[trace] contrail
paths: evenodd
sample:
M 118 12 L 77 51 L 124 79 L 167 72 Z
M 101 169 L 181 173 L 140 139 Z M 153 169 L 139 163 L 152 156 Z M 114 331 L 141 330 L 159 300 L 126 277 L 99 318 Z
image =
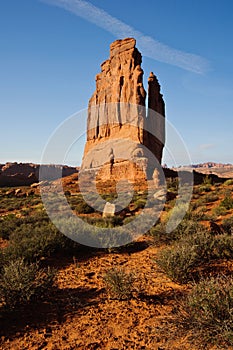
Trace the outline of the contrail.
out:
M 182 51 L 168 46 L 156 40 L 149 36 L 144 35 L 144 34 L 109 14 L 105 11 L 84 0 L 39 0 L 45 3 L 63 8 L 88 21 L 104 29 L 118 38 L 133 37 L 137 40 L 138 48 L 139 46 L 145 56 L 155 60 L 179 67 L 186 70 L 201 74 L 207 71 L 209 67 L 208 61 L 200 56 Z

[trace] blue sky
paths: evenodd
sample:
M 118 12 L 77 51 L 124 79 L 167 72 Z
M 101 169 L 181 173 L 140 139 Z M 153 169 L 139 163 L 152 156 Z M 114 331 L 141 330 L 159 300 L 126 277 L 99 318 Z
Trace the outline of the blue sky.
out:
M 233 49 L 232 41 L 233 29 L 233 2 L 229 0 L 169 0 L 121 1 L 92 0 L 88 3 L 78 0 L 63 0 L 11 0 L 0 2 L 0 116 L 1 120 L 0 163 L 8 161 L 29 162 L 40 162 L 43 149 L 48 139 L 58 125 L 71 115 L 87 107 L 88 101 L 95 89 L 95 76 L 100 70 L 100 65 L 109 55 L 109 46 L 111 42 L 122 37 L 127 30 L 137 35 L 137 46 L 143 55 L 144 85 L 146 89 L 148 75 L 151 70 L 158 76 L 166 104 L 166 116 L 183 138 L 193 163 L 209 161 L 233 163 L 232 151 L 233 147 L 232 129 L 233 123 Z M 78 165 L 81 159 L 82 147 L 78 148 L 76 154 L 77 158 L 72 158 L 69 163 Z M 165 152 L 164 162 L 173 165 Z M 181 154 L 177 162 L 181 164 L 185 161 Z M 101 16 L 98 17 L 98 9 L 102 9 Z M 84 136 L 80 145 L 85 141 Z M 176 146 L 171 144 L 169 149 Z

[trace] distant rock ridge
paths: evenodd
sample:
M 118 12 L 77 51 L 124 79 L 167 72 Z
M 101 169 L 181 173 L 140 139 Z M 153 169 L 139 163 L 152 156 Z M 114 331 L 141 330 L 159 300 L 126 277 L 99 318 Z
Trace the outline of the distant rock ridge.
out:
M 34 183 L 39 181 L 39 173 L 40 165 L 32 163 L 27 163 L 7 162 L 6 164 L 0 164 L 0 186 L 21 186 L 30 185 Z M 62 168 L 62 177 L 66 176 L 71 175 L 76 172 L 78 172 L 78 168 L 60 165 L 49 164 L 42 166 L 46 168 L 48 176 L 48 180 L 53 180 L 57 179 L 56 173 Z
M 155 75 L 151 71 L 148 81 L 148 106 L 146 106 L 146 92 L 143 86 L 143 71 L 141 67 L 142 58 L 141 54 L 136 47 L 136 40 L 132 38 L 126 38 L 126 39 L 114 41 L 110 46 L 110 58 L 105 61 L 101 64 L 101 72 L 96 75 L 96 89 L 89 101 L 87 124 L 87 139 L 85 147 L 81 170 L 97 170 L 101 168 L 101 174 L 102 178 L 114 177 L 116 179 L 127 175 L 128 178 L 134 179 L 142 176 L 141 168 L 146 171 L 147 176 L 152 177 L 153 173 L 153 169 L 156 165 L 147 154 L 151 152 L 160 164 L 165 140 L 165 106 L 162 94 L 160 92 L 160 86 Z M 122 154 L 123 149 L 127 150 L 128 160 L 120 159 Z M 135 159 L 141 158 L 139 162 L 140 166 L 135 165 Z M 132 141 L 127 143 L 126 140 Z
M 212 167 L 219 168 L 228 168 L 233 166 L 233 164 L 228 163 L 224 163 L 208 162 L 203 162 L 205 163 L 193 164 L 190 166 L 193 168 L 214 168 Z

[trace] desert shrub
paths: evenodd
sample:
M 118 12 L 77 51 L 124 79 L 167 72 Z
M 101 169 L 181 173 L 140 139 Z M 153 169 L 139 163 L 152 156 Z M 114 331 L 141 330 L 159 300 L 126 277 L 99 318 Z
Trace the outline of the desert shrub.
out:
M 142 209 L 145 207 L 146 203 L 146 199 L 142 198 L 137 199 L 134 203 L 135 209 L 135 210 Z
M 166 222 L 161 222 L 159 223 L 155 226 L 150 229 L 149 234 L 153 237 L 154 241 L 154 243 L 159 244 L 163 244 L 165 243 L 170 244 L 181 239 L 183 237 L 194 234 L 203 230 L 203 226 L 196 221 L 184 218 L 180 223 L 173 231 L 169 232 L 166 229 Z
M 198 210 L 193 210 L 195 209 L 191 206 L 189 210 L 187 212 L 185 216 L 185 219 L 188 220 L 196 221 L 197 222 L 203 220 L 204 215 L 207 215 L 205 214 L 206 212 L 206 207 L 202 207 L 197 209 Z
M 117 299 L 122 300 L 128 299 L 131 297 L 134 290 L 135 275 L 132 273 L 128 273 L 123 269 L 114 268 L 106 272 L 104 277 L 104 281 L 107 287 L 107 289 L 110 295 L 111 296 Z
M 180 203 L 178 204 L 168 212 L 165 218 L 165 222 L 168 224 L 169 222 L 170 227 L 177 227 L 182 220 L 185 216 L 189 208 L 189 203 Z
M 31 195 L 27 197 L 25 197 L 26 195 L 22 197 L 17 197 L 14 195 L 10 196 L 1 196 L 1 209 L 10 210 L 16 209 L 20 209 L 22 207 L 35 205 L 41 203 L 41 199 L 40 196 L 36 195 Z
M 150 229 L 149 233 L 154 239 L 154 243 L 171 243 L 180 239 L 185 236 L 194 234 L 203 230 L 203 227 L 198 221 L 202 220 L 204 213 L 202 209 L 194 211 L 192 206 L 189 210 L 187 204 L 183 203 L 175 207 L 173 211 L 169 211 L 164 221 L 160 222 L 155 226 Z M 167 224 L 169 221 L 173 212 L 172 224 L 174 221 L 174 227 L 175 227 L 172 231 L 168 229 Z M 187 211 L 183 219 L 179 219 L 184 215 L 185 211 Z
M 207 185 L 211 185 L 212 183 L 212 179 L 213 178 L 209 177 L 208 173 L 203 179 L 203 184 Z
M 204 185 L 200 185 L 200 192 L 210 192 L 211 190 L 211 185 L 209 184 L 202 184 Z
M 208 193 L 210 194 L 205 195 L 204 199 L 205 203 L 208 203 L 217 201 L 219 199 L 218 195 L 212 193 Z
M 191 219 L 185 217 L 177 227 L 174 231 L 175 234 L 177 238 L 181 238 L 188 235 L 192 235 L 202 231 L 203 230 L 203 226 L 196 220 L 191 217 Z
M 233 179 L 229 179 L 225 181 L 224 184 L 224 185 L 229 186 L 233 185 Z
M 21 198 L 19 201 L 19 199 L 13 198 L 8 198 L 7 200 L 5 199 L 6 200 L 1 200 L 1 205 L 2 209 L 5 209 L 7 211 L 11 211 L 18 210 L 22 208 L 24 204 Z
M 4 239 L 9 239 L 10 234 L 21 224 L 21 220 L 14 215 L 11 214 L 4 217 L 0 218 L 0 237 Z
M 154 226 L 148 231 L 148 235 L 153 237 L 154 241 L 154 243 L 158 244 L 162 244 L 165 242 L 170 242 L 172 239 L 172 237 L 170 233 L 168 234 L 166 230 L 166 226 L 164 222 L 159 222 L 158 224 Z M 125 220 L 129 221 L 130 218 L 126 218 Z
M 126 225 L 133 221 L 135 218 L 135 216 L 131 215 L 126 217 L 123 219 L 123 225 Z
M 93 213 L 94 211 L 94 209 L 85 202 L 84 198 L 80 195 L 77 195 L 73 196 L 67 196 L 67 200 L 71 207 L 71 209 L 76 211 L 80 214 L 86 214 Z M 91 199 L 91 195 L 89 195 L 90 200 Z
M 227 234 L 225 234 L 215 237 L 214 245 L 212 255 L 213 253 L 213 258 L 220 259 L 233 259 L 233 236 L 231 236 Z
M 163 249 L 159 254 L 156 259 L 156 261 L 160 268 L 173 280 L 180 283 L 185 283 L 192 279 L 193 275 L 195 271 L 196 267 L 205 262 L 210 260 L 212 256 L 212 250 L 214 246 L 214 238 L 210 234 L 203 230 L 203 232 L 199 232 L 196 234 L 184 237 L 180 241 L 176 242 L 174 246 Z
M 119 226 L 123 224 L 123 219 L 122 217 L 118 215 L 114 215 L 114 216 L 109 218 L 105 218 L 105 220 L 111 222 L 112 227 Z
M 106 203 L 102 201 L 102 198 L 98 198 L 97 200 L 93 201 L 93 208 L 94 208 L 96 212 L 98 212 L 102 214 L 104 210 L 105 204 Z
M 167 190 L 174 192 L 177 192 L 178 190 L 179 185 L 179 181 L 178 178 L 168 178 L 167 181 Z
M 108 228 L 112 228 L 116 226 L 122 225 L 124 219 L 119 216 L 115 215 L 112 217 L 99 218 L 89 217 L 85 218 L 84 221 L 87 222 L 92 225 L 97 227 Z
M 158 265 L 173 281 L 181 283 L 185 283 L 190 280 L 191 274 L 193 267 L 196 262 L 196 253 L 192 250 L 187 251 L 187 247 L 180 245 L 182 246 L 177 246 L 172 249 L 165 249 L 161 252 L 156 259 L 156 262 Z
M 45 223 L 49 223 L 50 220 L 48 216 L 43 212 L 39 212 L 31 216 L 21 217 L 16 217 L 15 215 L 11 214 L 5 216 L 1 218 L 0 219 L 0 236 L 4 239 L 9 239 L 10 235 L 16 230 L 18 230 L 21 225 L 31 224 L 32 225 L 33 223 L 33 227 L 38 227 L 45 224 Z
M 55 272 L 49 269 L 40 269 L 36 263 L 26 264 L 22 258 L 19 259 L 10 262 L 2 268 L 2 273 L 0 279 L 0 298 L 3 302 L 7 309 L 13 309 L 18 306 L 24 304 L 31 302 L 32 300 L 36 300 L 44 296 L 48 289 L 53 285 L 54 282 Z
M 167 247 L 160 252 L 156 259 L 157 264 L 162 268 L 169 277 L 173 280 L 180 283 L 185 283 L 193 279 L 197 271 L 197 267 L 216 259 L 233 259 L 233 237 L 229 235 L 225 234 L 217 236 L 214 236 L 204 229 L 201 228 L 191 235 L 184 236 L 171 247 Z
M 213 278 L 203 279 L 193 285 L 191 293 L 183 300 L 182 307 L 182 311 L 178 315 L 180 324 L 187 329 L 187 328 L 192 331 L 193 336 L 201 342 L 203 347 L 209 343 L 213 343 L 217 345 L 233 345 L 233 277 L 220 276 Z
M 193 199 L 197 200 L 200 196 L 198 195 L 200 194 L 197 194 L 193 192 L 192 200 Z
M 111 202 L 116 199 L 117 199 L 117 193 L 111 193 L 107 194 L 101 194 L 101 197 L 107 202 Z
M 213 213 L 218 216 L 222 215 L 226 215 L 227 213 L 227 209 L 224 207 L 220 205 L 218 206 L 213 209 Z
M 211 212 L 207 210 L 206 213 L 203 214 L 202 219 L 202 220 L 209 221 L 213 221 L 217 220 L 217 216 L 216 213 L 212 212 Z
M 58 251 L 66 251 L 75 247 L 76 244 L 58 231 L 52 223 L 41 223 L 41 225 L 36 227 L 32 224 L 23 224 L 14 231 L 10 236 L 9 244 L 4 250 L 5 259 L 9 261 L 9 260 L 16 259 L 22 257 L 28 261 L 34 261 L 42 257 L 46 257 Z
M 231 195 L 231 192 L 227 191 L 227 193 L 225 195 L 224 199 L 220 202 L 220 206 L 228 210 L 233 209 L 233 199 Z
M 222 225 L 223 228 L 225 232 L 229 234 L 233 234 L 233 217 L 229 217 L 231 218 L 224 219 Z
M 74 209 L 80 214 L 89 214 L 94 212 L 95 210 L 85 202 L 84 201 L 79 203 L 75 206 L 74 205 Z
M 71 196 L 71 192 L 69 190 L 65 190 L 64 193 L 65 196 L 67 197 Z
M 21 218 L 21 224 L 33 224 L 35 226 L 39 226 L 45 223 L 51 222 L 47 214 L 43 211 L 39 211 L 32 215 L 27 217 Z
M 192 209 L 194 209 L 194 210 L 204 205 L 205 205 L 205 200 L 204 198 L 200 198 L 198 199 L 194 202 L 192 202 L 191 207 L 192 205 Z
M 193 188 L 193 194 L 194 194 L 198 195 L 202 192 L 199 185 L 195 185 Z
M 4 265 L 4 258 L 3 249 L 0 249 L 0 273 L 1 275 L 1 271 Z

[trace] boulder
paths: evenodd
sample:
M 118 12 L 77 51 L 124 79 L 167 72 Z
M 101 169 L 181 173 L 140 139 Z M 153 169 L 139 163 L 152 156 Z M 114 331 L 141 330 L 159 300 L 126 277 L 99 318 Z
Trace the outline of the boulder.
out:
M 103 212 L 103 217 L 113 217 L 115 214 L 115 204 L 114 204 L 107 202 L 106 202 Z

